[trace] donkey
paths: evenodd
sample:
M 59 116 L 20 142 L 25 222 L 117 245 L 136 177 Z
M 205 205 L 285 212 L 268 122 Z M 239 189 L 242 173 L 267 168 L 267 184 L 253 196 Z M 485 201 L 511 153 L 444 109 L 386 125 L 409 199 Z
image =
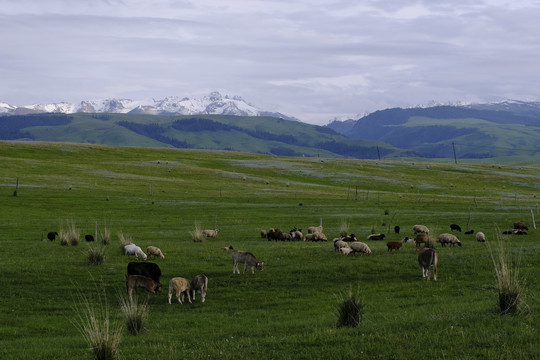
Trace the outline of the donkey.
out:
M 263 271 L 263 262 L 259 262 L 255 256 L 252 253 L 239 250 L 235 250 L 232 252 L 233 260 L 233 273 L 234 275 L 237 271 L 240 275 L 240 271 L 238 267 L 238 263 L 244 263 L 244 273 L 246 272 L 247 266 L 251 266 L 252 274 L 254 274 L 254 267 L 256 267 L 259 271 Z

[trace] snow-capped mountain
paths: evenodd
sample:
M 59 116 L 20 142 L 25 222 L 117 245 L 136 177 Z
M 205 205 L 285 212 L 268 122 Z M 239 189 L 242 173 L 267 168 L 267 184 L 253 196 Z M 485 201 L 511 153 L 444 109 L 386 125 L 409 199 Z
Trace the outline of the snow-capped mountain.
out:
M 82 101 L 78 104 L 71 104 L 63 102 L 50 104 L 38 104 L 22 106 L 15 106 L 0 102 L 0 115 L 18 115 L 44 113 L 63 113 L 67 114 L 80 112 L 93 113 L 122 113 L 164 115 L 186 115 L 209 114 L 243 116 L 267 116 L 278 117 L 290 120 L 298 120 L 279 113 L 262 111 L 249 104 L 240 97 L 223 96 L 218 92 L 213 92 L 201 98 L 192 99 L 187 97 L 183 98 L 172 96 L 157 100 L 137 101 L 129 99 L 119 99 L 113 98 L 101 100 L 89 100 Z

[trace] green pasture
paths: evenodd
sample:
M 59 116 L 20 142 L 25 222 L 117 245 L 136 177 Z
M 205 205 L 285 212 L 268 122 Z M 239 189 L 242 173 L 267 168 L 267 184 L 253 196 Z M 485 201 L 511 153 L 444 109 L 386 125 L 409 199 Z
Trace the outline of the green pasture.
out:
M 5 359 L 91 359 L 91 353 L 75 323 L 81 295 L 93 304 L 107 307 L 110 320 L 122 324 L 118 298 L 125 293 L 126 265 L 135 259 L 122 256 L 118 234 L 127 234 L 143 249 L 150 245 L 161 247 L 166 259 L 151 260 L 161 266 L 164 293 L 149 297 L 149 318 L 142 335 L 123 334 L 119 350 L 124 359 L 538 359 L 540 307 L 540 236 L 533 226 L 533 216 L 539 220 L 540 172 L 539 167 L 489 164 L 306 158 L 293 158 L 220 151 L 161 149 L 46 143 L 0 142 L 0 173 L 2 269 L 0 307 L 0 358 Z M 487 243 L 477 243 L 473 235 L 457 234 L 464 246 L 437 248 L 439 255 L 439 280 L 423 282 L 413 244 L 406 244 L 397 252 L 388 253 L 384 242 L 364 240 L 372 231 L 386 234 L 389 241 L 413 236 L 412 225 L 425 224 L 434 235 L 450 231 L 449 224 L 457 223 L 465 230 L 483 231 L 489 237 Z M 501 242 L 525 281 L 527 313 L 503 316 L 498 313 L 494 269 L 489 252 Z M 194 304 L 167 303 L 168 279 L 179 276 L 190 279 L 201 272 L 209 277 L 207 301 L 201 304 L 199 293 Z M 260 230 L 276 227 L 286 230 L 319 225 L 321 219 L 328 242 L 270 242 L 260 237 Z M 360 293 L 365 304 L 359 328 L 336 327 L 338 300 L 349 290 Z M 333 251 L 332 240 L 344 224 L 371 247 L 372 255 L 342 256 Z M 262 272 L 233 275 L 231 254 L 219 249 L 227 245 L 254 253 L 265 264 Z M 97 223 L 98 234 L 106 228 L 111 231 L 111 243 L 105 247 L 106 261 L 101 265 L 88 265 L 85 250 L 103 245 L 84 242 L 84 234 L 94 234 Z M 82 235 L 79 246 L 65 246 L 43 239 L 48 232 L 64 228 L 74 223 Z M 193 243 L 190 234 L 196 226 L 221 229 L 217 238 Z M 517 221 L 524 221 L 530 228 L 526 236 L 502 236 Z M 401 234 L 394 234 L 394 225 L 401 226 Z

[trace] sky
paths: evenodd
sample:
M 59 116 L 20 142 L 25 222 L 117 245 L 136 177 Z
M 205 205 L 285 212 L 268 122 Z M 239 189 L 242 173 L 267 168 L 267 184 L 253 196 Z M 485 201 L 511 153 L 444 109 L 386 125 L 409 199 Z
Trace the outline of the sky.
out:
M 506 99 L 538 101 L 540 97 L 540 1 L 496 0 L 411 1 L 407 0 L 192 0 L 0 0 L 0 102 L 16 105 L 121 98 L 137 100 L 174 96 L 197 98 L 218 90 L 222 95 L 239 96 L 258 109 L 279 112 L 308 123 L 321 125 L 335 119 L 357 118 L 361 115 L 386 108 L 500 101 Z

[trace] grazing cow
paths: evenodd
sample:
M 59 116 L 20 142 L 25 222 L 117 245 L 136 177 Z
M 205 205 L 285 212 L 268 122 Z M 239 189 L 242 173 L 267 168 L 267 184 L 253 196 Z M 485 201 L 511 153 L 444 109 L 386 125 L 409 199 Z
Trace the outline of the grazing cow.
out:
M 156 294 L 156 292 L 162 292 L 162 285 L 159 283 L 148 277 L 140 275 L 128 275 L 126 281 L 126 285 L 127 293 L 130 299 L 132 299 L 133 290 L 136 290 L 138 288 L 144 288 L 150 293 Z
M 460 226 L 456 224 L 451 224 L 450 227 L 451 231 L 457 231 L 461 232 L 462 231 Z
M 257 259 L 252 253 L 244 251 L 239 250 L 235 250 L 232 252 L 233 262 L 233 273 L 234 275 L 237 271 L 239 275 L 240 273 L 238 266 L 239 263 L 244 263 L 244 273 L 246 272 L 247 266 L 250 266 L 253 274 L 255 266 L 259 271 L 263 271 L 263 267 L 264 263 L 257 260 Z
M 47 236 L 48 240 L 53 241 L 55 240 L 56 236 L 58 236 L 58 232 L 48 232 Z
M 178 302 L 182 304 L 184 299 L 184 294 L 187 294 L 188 300 L 191 304 L 190 289 L 189 281 L 184 278 L 180 277 L 176 277 L 171 279 L 169 284 L 168 300 L 170 305 L 173 292 L 176 292 L 176 296 L 178 300 Z
M 205 301 L 206 295 L 208 282 L 208 278 L 204 275 L 203 274 L 199 274 L 194 277 L 191 281 L 190 286 L 192 294 L 192 298 L 194 302 L 195 299 L 196 293 L 198 290 L 201 294 L 203 304 Z
M 92 235 L 87 234 L 86 236 L 85 234 L 85 240 L 88 242 L 93 242 L 94 240 L 94 236 Z
M 431 248 L 423 247 L 421 248 L 417 248 L 418 258 L 418 262 L 422 270 L 422 275 L 423 279 L 430 280 L 431 267 L 433 267 L 433 275 L 435 282 L 437 279 L 437 274 L 438 254 L 436 250 Z
M 402 247 L 403 243 L 399 241 L 388 241 L 386 245 L 388 249 L 389 253 L 392 250 L 398 250 Z
M 160 268 L 156 263 L 146 262 L 130 262 L 127 267 L 127 271 L 128 275 L 140 275 L 148 277 L 159 283 L 160 282 L 160 278 L 162 274 Z

